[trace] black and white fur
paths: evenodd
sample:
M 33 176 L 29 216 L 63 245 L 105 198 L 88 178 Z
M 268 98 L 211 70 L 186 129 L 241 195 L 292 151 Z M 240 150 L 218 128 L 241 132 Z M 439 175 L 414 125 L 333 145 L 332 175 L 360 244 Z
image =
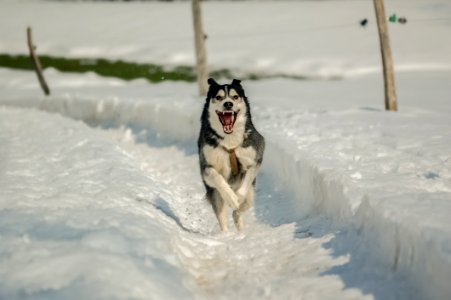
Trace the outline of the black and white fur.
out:
M 201 118 L 201 129 L 198 141 L 199 159 L 202 179 L 206 188 L 206 195 L 213 208 L 222 231 L 228 231 L 227 218 L 227 207 L 233 208 L 233 217 L 236 228 L 241 231 L 243 227 L 242 213 L 252 206 L 254 199 L 256 177 L 263 158 L 265 143 L 263 136 L 256 130 L 252 122 L 249 103 L 240 80 L 234 79 L 231 84 L 220 85 L 214 79 L 208 79 L 209 89 Z M 228 150 L 234 150 L 238 161 L 239 172 L 236 176 L 232 175 L 229 154 Z M 229 120 L 224 126 L 224 120 L 219 117 L 223 114 L 233 114 L 233 121 L 231 125 Z

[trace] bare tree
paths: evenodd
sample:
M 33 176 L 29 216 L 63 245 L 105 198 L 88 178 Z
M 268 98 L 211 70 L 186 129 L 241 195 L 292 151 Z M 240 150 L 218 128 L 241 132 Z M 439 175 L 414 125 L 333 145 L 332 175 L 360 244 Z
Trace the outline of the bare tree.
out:
M 384 80 L 385 98 L 385 109 L 392 111 L 397 111 L 397 101 L 395 84 L 393 63 L 389 39 L 388 29 L 383 0 L 373 0 L 375 9 L 379 35 L 380 44 L 382 59 Z
M 207 84 L 208 77 L 207 62 L 205 44 L 205 38 L 206 36 L 203 30 L 202 21 L 202 16 L 201 11 L 200 0 L 192 0 L 193 23 L 194 27 L 195 46 L 196 56 L 196 60 L 197 78 L 199 89 L 199 95 L 206 96 L 208 87 Z
M 42 68 L 39 59 L 35 53 L 36 46 L 33 45 L 32 36 L 32 32 L 30 27 L 27 27 L 27 38 L 30 55 L 31 58 L 40 84 L 43 91 L 44 91 L 45 95 L 49 95 L 50 94 L 50 90 L 46 82 L 42 72 Z

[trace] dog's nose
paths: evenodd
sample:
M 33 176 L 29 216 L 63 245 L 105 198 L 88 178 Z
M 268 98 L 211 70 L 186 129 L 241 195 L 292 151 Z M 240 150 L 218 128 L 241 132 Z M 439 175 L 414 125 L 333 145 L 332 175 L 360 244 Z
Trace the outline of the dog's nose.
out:
M 223 105 L 226 110 L 231 110 L 233 106 L 233 103 L 229 101 L 227 103 L 226 101 Z

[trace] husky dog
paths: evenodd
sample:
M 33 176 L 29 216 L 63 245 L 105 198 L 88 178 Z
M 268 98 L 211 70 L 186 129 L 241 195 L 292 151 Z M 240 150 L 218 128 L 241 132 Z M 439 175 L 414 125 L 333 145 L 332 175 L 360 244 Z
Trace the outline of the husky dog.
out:
M 199 159 L 202 179 L 206 189 L 206 195 L 213 208 L 222 231 L 227 231 L 227 206 L 233 209 L 233 219 L 236 227 L 240 232 L 243 228 L 242 213 L 251 207 L 254 199 L 256 176 L 262 162 L 265 145 L 264 139 L 255 128 L 252 122 L 249 103 L 242 86 L 240 80 L 235 79 L 229 84 L 220 85 L 213 78 L 208 79 L 209 88 L 201 119 L 201 128 L 198 143 Z

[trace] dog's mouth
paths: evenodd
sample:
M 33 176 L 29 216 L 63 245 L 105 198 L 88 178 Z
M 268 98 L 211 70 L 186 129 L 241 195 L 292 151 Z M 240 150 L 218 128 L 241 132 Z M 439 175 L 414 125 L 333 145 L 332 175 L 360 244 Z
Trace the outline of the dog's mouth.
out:
M 223 112 L 216 110 L 216 112 L 222 125 L 223 125 L 223 130 L 226 134 L 230 134 L 233 133 L 233 127 L 236 120 L 236 116 L 238 115 L 239 111 L 239 110 L 235 112 L 233 111 L 223 111 Z

